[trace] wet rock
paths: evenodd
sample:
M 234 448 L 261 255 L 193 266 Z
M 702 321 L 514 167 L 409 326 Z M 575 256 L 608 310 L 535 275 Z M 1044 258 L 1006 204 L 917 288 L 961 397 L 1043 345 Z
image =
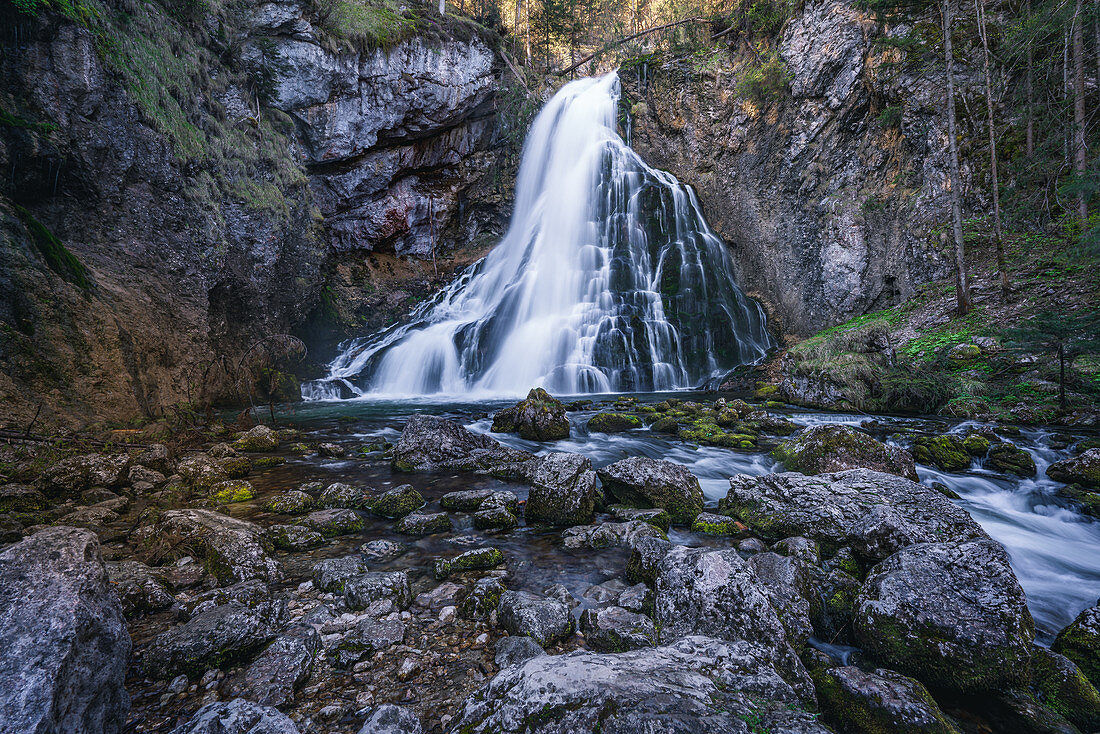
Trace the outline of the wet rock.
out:
M 420 720 L 413 711 L 394 704 L 384 704 L 373 709 L 368 715 L 366 720 L 358 734 L 422 734 L 423 729 Z
M 831 718 L 847 730 L 896 734 L 959 734 L 959 730 L 948 720 L 927 690 L 920 682 L 889 670 L 880 670 L 870 673 L 851 666 L 827 669 L 816 679 L 819 701 Z
M 783 463 L 787 470 L 813 475 L 860 468 L 889 473 L 915 480 L 917 477 L 912 455 L 903 449 L 883 444 L 867 434 L 847 426 L 834 424 L 811 427 L 792 439 L 784 442 L 772 452 L 774 457 Z
M 213 507 L 217 507 L 250 500 L 254 497 L 254 488 L 248 481 L 237 479 L 215 483 L 211 488 L 207 498 L 207 504 Z
M 569 424 L 564 405 L 541 388 L 535 388 L 529 392 L 527 398 L 509 408 L 498 411 L 494 416 L 492 428 L 492 432 L 518 433 L 521 438 L 536 441 L 550 441 L 568 438 L 570 434 Z
M 642 538 L 635 543 L 625 571 L 626 578 L 632 583 L 643 583 L 650 587 L 655 586 L 659 567 L 664 557 L 671 549 L 672 545 L 667 539 L 653 538 Z
M 764 552 L 768 550 L 767 545 L 757 538 L 749 538 L 739 542 L 737 546 L 739 551 L 745 554 L 752 554 Z
M 107 569 L 111 584 L 120 601 L 122 611 L 127 618 L 134 618 L 171 607 L 174 602 L 174 598 L 169 591 L 166 574 L 162 569 L 154 569 L 133 560 L 124 562 L 107 564 Z
M 617 600 L 620 595 L 627 587 L 625 583 L 618 579 L 612 579 L 599 584 L 590 586 L 583 592 L 583 597 L 593 602 L 598 605 L 605 605 Z M 550 596 L 549 590 L 544 590 L 544 593 Z M 569 601 L 566 599 L 561 599 L 564 601 Z
M 715 550 L 674 546 L 662 560 L 658 570 L 655 601 L 655 619 L 661 628 L 662 639 L 668 640 L 689 635 L 706 635 L 732 641 L 745 640 L 770 651 L 773 664 L 795 688 L 808 693 L 813 690 L 807 674 L 789 642 L 786 631 L 752 567 L 733 550 Z
M 1008 442 L 1004 442 L 991 445 L 986 458 L 986 465 L 1001 471 L 1023 477 L 1032 477 L 1036 475 L 1037 469 L 1033 458 L 1028 452 Z
M 498 578 L 486 577 L 478 580 L 474 585 L 460 606 L 460 611 L 464 617 L 475 620 L 483 621 L 488 619 L 495 611 L 499 605 L 500 599 L 506 590 Z
M 599 490 L 590 460 L 577 454 L 556 452 L 547 455 L 532 463 L 526 477 L 531 486 L 525 509 L 525 517 L 528 524 L 568 525 L 591 522 Z
M 589 432 L 615 433 L 623 432 L 642 427 L 642 420 L 636 416 L 622 413 L 611 413 L 603 412 L 592 416 L 588 421 L 586 427 Z
M 1072 622 L 1059 632 L 1050 649 L 1066 657 L 1077 665 L 1094 686 L 1100 686 L 1100 605 L 1082 611 Z
M 395 530 L 400 533 L 410 535 L 425 535 L 449 531 L 452 527 L 452 522 L 448 514 L 444 512 L 436 513 L 426 513 L 414 512 L 403 517 L 395 526 Z
M 321 646 L 319 633 L 311 626 L 301 625 L 291 629 L 273 641 L 229 686 L 229 695 L 246 699 L 266 706 L 283 707 L 293 703 L 296 692 L 309 677 L 313 669 L 314 659 Z
M 229 701 L 217 701 L 207 704 L 200 708 L 190 720 L 172 730 L 171 734 L 299 734 L 299 730 L 290 718 L 273 708 L 239 698 Z
M 329 485 L 321 492 L 316 501 L 316 506 L 323 509 L 358 509 L 363 505 L 364 499 L 363 491 L 345 483 L 336 482 Z
M 306 551 L 322 546 L 325 538 L 318 532 L 302 525 L 275 525 L 267 528 L 265 532 L 273 547 L 279 550 L 294 551 Z
M 221 584 L 231 584 L 252 579 L 274 582 L 282 579 L 282 571 L 278 562 L 269 555 L 262 529 L 253 523 L 227 516 L 210 510 L 198 509 L 164 511 L 156 528 L 158 534 L 179 537 L 203 555 L 210 570 Z
M 124 684 L 131 645 L 119 600 L 111 588 L 96 536 L 89 531 L 59 526 L 40 531 L 0 553 L 0 687 L 5 693 L 0 708 L 0 728 L 12 732 L 119 732 L 125 724 L 130 703 Z
M 575 609 L 580 603 L 563 584 L 558 583 L 542 589 L 542 594 L 547 597 L 560 601 L 571 609 Z
M 521 664 L 533 658 L 546 654 L 542 647 L 530 637 L 524 636 L 506 636 L 498 640 L 495 649 L 495 664 L 500 668 Z
M 580 627 L 589 648 L 600 652 L 618 652 L 656 646 L 657 632 L 653 621 L 648 617 L 617 606 L 586 609 L 580 618 Z
M 560 601 L 522 591 L 507 591 L 501 596 L 497 611 L 500 626 L 512 635 L 524 635 L 530 637 L 543 647 L 568 637 L 573 634 L 575 627 L 574 619 L 568 606 Z
M 969 468 L 972 459 L 972 455 L 963 439 L 952 435 L 941 435 L 937 436 L 919 437 L 914 440 L 913 453 L 915 460 L 923 464 L 931 465 L 950 472 L 961 472 Z M 977 448 L 972 441 L 970 446 Z M 987 440 L 985 449 L 989 449 Z
M 454 573 L 459 573 L 467 571 L 484 570 L 495 568 L 504 562 L 504 554 L 497 548 L 488 547 L 469 550 L 451 559 L 436 559 L 433 568 L 434 577 L 438 580 L 442 580 Z
M 474 528 L 481 530 L 510 530 L 519 526 L 519 519 L 503 505 L 495 505 L 479 510 L 473 514 Z
M 1043 704 L 1068 720 L 1085 732 L 1094 732 L 1100 730 L 1100 693 L 1072 660 L 1058 653 L 1036 646 L 1032 653 L 1032 685 L 1036 689 Z
M 301 521 L 302 524 L 318 532 L 325 537 L 333 537 L 357 533 L 363 529 L 363 521 L 355 510 L 345 509 L 329 509 L 313 511 L 304 516 Z
M 428 470 L 447 470 L 486 471 L 492 468 L 517 462 L 529 461 L 534 457 L 529 453 L 508 448 L 487 436 L 472 433 L 457 423 L 441 418 L 425 415 L 416 415 L 409 418 L 393 451 L 393 466 L 400 471 Z
M 451 582 L 446 582 L 428 591 L 417 595 L 415 599 L 416 606 L 434 610 L 438 610 L 448 607 L 455 607 L 465 595 L 465 587 Z
M 216 484 L 231 479 L 218 462 L 203 454 L 195 454 L 184 459 L 178 463 L 176 470 L 186 483 L 197 491 L 203 493 L 207 492 Z
M 145 674 L 154 679 L 170 679 L 182 673 L 194 678 L 212 668 L 228 667 L 248 660 L 276 635 L 261 613 L 236 602 L 232 602 L 198 614 L 182 625 L 157 635 L 141 655 Z
M 365 609 L 378 614 L 386 614 L 392 611 L 407 609 L 413 601 L 406 571 L 391 571 L 387 572 L 371 572 L 350 578 L 344 584 L 344 598 L 348 608 L 357 610 Z
M 255 579 L 228 587 L 210 590 L 191 598 L 178 600 L 177 610 L 181 619 L 187 619 L 228 604 L 236 603 L 254 612 L 272 627 L 279 627 L 287 618 L 287 607 L 285 595 L 273 595 L 267 585 Z
M 488 489 L 477 489 L 475 490 L 465 490 L 447 493 L 441 497 L 440 502 L 441 507 L 447 510 L 470 512 L 478 510 L 487 499 L 495 494 L 494 490 Z
M 667 510 L 673 523 L 690 524 L 703 508 L 703 496 L 698 480 L 684 466 L 670 462 L 643 457 L 631 457 L 611 464 L 597 472 L 605 490 L 619 502 L 633 506 L 661 508 Z
M 34 513 L 47 508 L 48 504 L 46 497 L 39 491 L 30 486 L 18 484 L 6 484 L 0 487 L 0 513 Z
M 322 442 L 316 446 L 316 450 L 319 456 L 327 458 L 343 458 L 347 452 L 340 445 L 329 442 Z
M 249 458 L 242 456 L 228 456 L 218 460 L 217 462 L 231 479 L 238 479 L 247 476 L 251 471 L 252 467 L 252 463 Z
M 365 559 L 369 561 L 385 562 L 398 558 L 406 552 L 407 548 L 404 544 L 389 540 L 383 539 L 377 539 L 363 544 L 359 549 L 359 553 Z
M 257 452 L 275 451 L 279 447 L 280 440 L 277 432 L 264 425 L 258 425 L 248 431 L 239 435 L 232 447 L 238 450 Z
M 1046 471 L 1047 476 L 1056 481 L 1071 484 L 1079 484 L 1086 487 L 1095 488 L 1100 488 L 1100 448 L 1092 448 L 1079 455 L 1051 464 Z
M 658 528 L 667 533 L 670 527 L 671 519 L 667 511 L 660 508 L 645 509 L 628 507 L 623 505 L 614 505 L 608 508 L 616 519 L 622 522 L 627 522 L 635 520 L 641 520 Z
M 276 496 L 265 503 L 263 507 L 266 511 L 281 514 L 300 515 L 308 512 L 314 508 L 314 500 L 312 496 L 299 490 L 293 490 Z
M 613 547 L 621 547 L 634 548 L 643 538 L 652 538 L 667 540 L 664 532 L 654 526 L 642 521 L 637 520 L 623 523 L 605 523 L 568 528 L 563 533 L 564 546 L 571 549 L 597 549 Z
M 884 663 L 931 686 L 968 691 L 996 689 L 1023 683 L 1028 669 L 1035 628 L 1023 592 L 1012 571 L 1004 548 L 994 541 L 985 539 L 959 543 L 922 543 L 903 548 L 871 570 L 856 601 L 855 634 L 861 646 Z
M 92 487 L 103 487 L 110 488 L 122 486 L 125 482 L 130 461 L 129 457 L 124 454 L 111 455 L 89 454 L 65 459 L 49 467 L 38 479 L 38 486 L 45 495 L 52 498 L 64 496 L 73 497 Z
M 749 642 L 727 642 L 701 637 L 690 637 L 669 646 L 614 654 L 577 651 L 563 655 L 540 656 L 501 670 L 488 685 L 469 700 L 455 730 L 477 734 L 492 732 L 536 734 L 594 734 L 598 732 L 660 732 L 664 734 L 713 734 L 748 731 L 747 720 L 758 730 L 793 734 L 825 734 L 828 730 L 802 709 L 806 700 L 772 668 L 767 652 Z
M 812 619 L 820 607 L 819 591 L 815 587 L 814 578 L 809 568 L 798 558 L 781 556 L 775 553 L 759 553 L 749 558 L 746 562 L 754 571 L 763 591 L 770 601 L 786 631 L 788 639 L 794 647 L 800 648 L 813 633 Z
M 391 519 L 400 519 L 421 508 L 425 503 L 424 497 L 410 485 L 406 484 L 386 491 L 376 496 L 367 496 L 364 500 L 364 506 L 374 514 Z
M 368 617 L 361 620 L 350 630 L 337 640 L 335 640 L 331 650 L 326 644 L 326 651 L 331 662 L 338 668 L 346 668 L 365 657 L 403 642 L 406 632 L 406 627 L 401 621 L 389 619 L 376 619 Z
M 794 536 L 777 541 L 771 549 L 782 556 L 793 556 L 810 565 L 818 565 L 820 561 L 820 550 L 817 543 L 807 538 L 799 536 Z
M 769 537 L 801 536 L 835 547 L 850 546 L 864 558 L 877 561 L 912 543 L 985 538 L 986 534 L 968 513 L 931 488 L 894 475 L 862 469 L 856 469 L 811 477 L 791 472 L 760 476 L 736 475 L 730 479 L 731 490 L 720 504 L 722 510 L 736 517 L 757 533 Z
M 314 564 L 312 578 L 315 588 L 326 592 L 343 593 L 346 582 L 350 579 L 369 573 L 370 569 L 366 563 L 358 556 L 346 556 L 339 558 L 326 559 Z
M 691 526 L 692 531 L 717 536 L 730 536 L 739 534 L 746 528 L 743 524 L 734 518 L 707 512 L 703 512 L 696 517 Z

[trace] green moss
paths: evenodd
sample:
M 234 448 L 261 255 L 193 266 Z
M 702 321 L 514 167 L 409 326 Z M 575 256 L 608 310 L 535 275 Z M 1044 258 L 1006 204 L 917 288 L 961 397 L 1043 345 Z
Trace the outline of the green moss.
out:
M 1100 693 L 1076 665 L 1061 659 L 1056 655 L 1042 648 L 1036 648 L 1032 657 L 1032 684 L 1043 704 L 1073 723 L 1083 731 L 1100 731 Z
M 1036 476 L 1037 468 L 1031 455 L 1026 451 L 1009 442 L 990 445 L 986 461 L 988 465 L 1002 471 L 1024 477 Z
M 971 455 L 966 449 L 962 440 L 955 436 L 946 435 L 927 437 L 919 437 L 914 441 L 913 454 L 916 461 L 938 467 L 946 471 L 959 472 L 969 468 L 971 461 Z
M 364 500 L 364 507 L 377 515 L 392 519 L 399 519 L 424 506 L 425 501 L 422 495 L 410 485 L 402 485 L 402 486 L 389 490 L 376 497 L 369 497 Z
M 976 433 L 971 433 L 963 440 L 962 445 L 963 449 L 972 456 L 977 457 L 984 457 L 987 453 L 991 444 L 990 440 L 986 437 Z
M 65 280 L 86 291 L 92 287 L 86 268 L 64 245 L 61 241 L 39 222 L 23 207 L 16 204 L 11 205 L 26 227 L 36 248 L 45 261 L 49 269 Z
M 471 550 L 461 554 L 453 559 L 437 559 L 434 564 L 433 571 L 436 579 L 441 580 L 454 573 L 477 570 L 486 570 L 494 568 L 504 562 L 504 555 L 499 549 L 490 547 Z
M 213 506 L 219 506 L 251 500 L 254 496 L 252 485 L 248 481 L 238 480 L 222 481 L 214 485 L 208 499 L 208 503 Z
M 634 415 L 619 413 L 598 413 L 588 420 L 587 427 L 588 431 L 610 433 L 626 431 L 642 427 L 642 420 Z
M 281 456 L 266 456 L 264 457 L 257 457 L 251 460 L 252 467 L 258 469 L 270 468 L 275 466 L 279 466 L 286 463 L 286 458 Z
M 278 495 L 267 502 L 263 506 L 266 511 L 281 514 L 300 514 L 310 511 L 314 505 L 314 500 L 309 494 L 296 490 Z
M 1051 647 L 1053 651 L 1065 656 L 1075 663 L 1094 686 L 1100 685 L 1100 636 L 1089 625 L 1082 622 L 1082 616 L 1078 618 L 1059 633 Z
M 249 474 L 252 467 L 251 461 L 246 457 L 228 457 L 218 462 L 222 468 L 231 479 L 239 479 Z
M 730 536 L 739 534 L 746 527 L 741 523 L 732 517 L 723 517 L 708 513 L 703 513 L 694 520 L 691 527 L 691 531 L 717 536 Z

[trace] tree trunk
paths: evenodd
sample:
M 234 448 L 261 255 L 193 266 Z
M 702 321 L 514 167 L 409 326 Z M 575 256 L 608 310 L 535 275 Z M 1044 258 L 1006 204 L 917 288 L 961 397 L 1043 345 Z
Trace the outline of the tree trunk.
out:
M 1063 410 L 1066 408 L 1065 381 L 1065 352 L 1064 345 L 1059 344 L 1058 350 L 1060 374 L 1059 387 L 1059 400 L 1060 406 Z
M 1034 103 L 1033 80 L 1034 55 L 1033 44 L 1027 42 L 1027 54 L 1025 83 L 1027 108 L 1026 113 L 1026 156 L 1031 159 L 1034 154 L 1034 114 L 1033 107 Z M 1028 0 L 1026 8 L 1027 17 L 1030 21 L 1031 13 L 1031 0 Z
M 999 195 L 999 185 L 997 151 L 994 123 L 994 108 L 992 94 L 990 56 L 983 4 L 983 0 L 974 0 L 976 16 L 983 49 L 983 56 L 985 83 L 985 92 L 987 112 L 988 137 L 990 150 L 991 184 L 994 209 L 994 243 L 1001 290 L 1003 296 L 1007 298 L 1010 289 L 1005 259 Z
M 1086 173 L 1085 116 L 1084 48 L 1083 35 L 1082 0 L 1076 0 L 1075 14 L 1073 21 L 1073 57 L 1074 123 L 1074 141 L 1073 146 L 1074 168 L 1076 175 L 1081 179 Z M 1082 230 L 1088 227 L 1088 201 L 1085 193 L 1082 189 L 1078 194 L 1078 214 Z
M 957 313 L 961 316 L 969 313 L 972 307 L 967 276 L 962 228 L 961 201 L 961 178 L 959 170 L 954 91 L 954 69 L 952 45 L 952 19 L 953 15 L 952 0 L 942 0 L 945 69 L 947 88 L 946 108 L 948 125 L 950 174 L 949 182 L 952 218 L 956 275 Z

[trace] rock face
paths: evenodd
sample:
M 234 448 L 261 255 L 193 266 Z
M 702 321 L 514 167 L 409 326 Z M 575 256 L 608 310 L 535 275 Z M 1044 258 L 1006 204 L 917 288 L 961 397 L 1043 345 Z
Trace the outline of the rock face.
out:
M 225 585 L 255 579 L 270 582 L 281 580 L 282 572 L 279 563 L 268 554 L 262 529 L 257 525 L 209 510 L 198 509 L 169 510 L 162 515 L 155 532 L 161 534 L 176 534 L 198 547 L 205 557 L 212 572 L 221 584 Z
M 862 468 L 894 474 L 916 481 L 917 477 L 912 455 L 904 449 L 883 444 L 865 433 L 843 425 L 823 425 L 809 428 L 793 439 L 784 442 L 773 451 L 773 456 L 781 461 L 788 470 L 812 475 L 857 468 Z
M 493 432 L 518 433 L 521 438 L 537 441 L 549 441 L 569 438 L 569 424 L 564 405 L 540 387 L 530 391 L 526 399 L 509 408 L 497 412 L 494 416 L 492 428 Z
M 1007 552 L 995 541 L 985 539 L 959 543 L 921 543 L 904 548 L 873 568 L 856 600 L 855 631 L 858 642 L 877 659 L 930 685 L 961 691 L 991 690 L 1020 684 L 1026 680 L 1035 628 L 1024 595 L 1009 565 Z
M 675 524 L 690 524 L 703 508 L 703 495 L 698 480 L 686 467 L 672 462 L 642 457 L 629 457 L 601 469 L 597 473 L 606 491 L 618 501 L 628 505 L 644 507 L 658 507 L 666 510 Z
M 117 596 L 112 592 L 96 536 L 90 531 L 56 526 L 36 533 L 0 553 L 0 644 L 5 652 L 0 658 L 0 684 L 5 692 L 0 698 L 0 727 L 6 731 L 37 733 L 89 731 L 112 733 L 122 730 L 131 703 L 124 687 L 131 643 Z
M 626 734 L 636 732 L 660 732 L 664 734 L 747 734 L 751 731 L 746 721 L 756 722 L 754 730 L 804 734 L 825 734 L 829 731 L 801 708 L 806 700 L 775 671 L 766 652 L 748 642 L 728 642 L 693 635 L 667 647 L 612 654 L 577 651 L 562 655 L 543 655 L 501 670 L 481 692 L 468 702 L 455 730 L 477 734 L 492 732 L 542 734 Z
M 759 533 L 776 538 L 800 535 L 835 547 L 850 546 L 866 559 L 877 561 L 912 543 L 985 538 L 986 534 L 970 515 L 934 489 L 894 475 L 860 469 L 809 477 L 796 473 L 782 473 L 756 477 L 738 475 L 731 478 L 729 492 L 720 506 Z
M 478 471 L 531 460 L 533 455 L 505 447 L 489 437 L 472 433 L 457 423 L 441 418 L 425 415 L 416 415 L 409 418 L 393 451 L 393 466 L 402 471 L 424 470 L 455 470 Z
M 591 521 L 599 492 L 595 473 L 591 469 L 591 461 L 586 457 L 569 453 L 551 453 L 533 462 L 536 466 L 528 472 L 527 479 L 532 485 L 525 508 L 525 518 L 529 524 L 568 525 L 584 524 Z
M 1100 448 L 1094 448 L 1086 451 L 1080 455 L 1051 464 L 1046 470 L 1047 476 L 1059 482 L 1079 484 L 1091 488 L 1100 488 Z

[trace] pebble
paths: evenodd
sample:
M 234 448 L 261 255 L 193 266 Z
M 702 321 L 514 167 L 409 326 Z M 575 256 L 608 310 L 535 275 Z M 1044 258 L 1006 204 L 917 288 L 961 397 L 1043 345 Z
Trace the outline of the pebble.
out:
M 438 618 L 440 623 L 447 624 L 453 624 L 457 618 L 457 608 L 454 606 L 446 606 L 441 609 Z
M 173 695 L 185 691 L 188 686 L 188 679 L 186 675 L 179 675 L 170 682 L 166 690 L 168 694 Z
M 312 591 L 314 587 L 312 580 L 308 580 L 300 584 L 297 588 L 298 593 L 301 594 L 308 593 Z
M 334 704 L 323 707 L 317 714 L 324 720 L 330 720 L 335 719 L 343 715 L 345 711 L 344 707 Z
M 490 636 L 486 633 L 480 633 L 475 639 L 473 646 L 475 648 L 483 648 L 488 642 Z
M 369 691 L 363 691 L 358 694 L 356 698 L 356 705 L 361 708 L 372 705 L 374 701 L 374 695 Z
M 419 673 L 421 669 L 420 664 L 412 658 L 405 658 L 399 667 L 397 673 L 398 680 L 403 681 L 408 681 Z

